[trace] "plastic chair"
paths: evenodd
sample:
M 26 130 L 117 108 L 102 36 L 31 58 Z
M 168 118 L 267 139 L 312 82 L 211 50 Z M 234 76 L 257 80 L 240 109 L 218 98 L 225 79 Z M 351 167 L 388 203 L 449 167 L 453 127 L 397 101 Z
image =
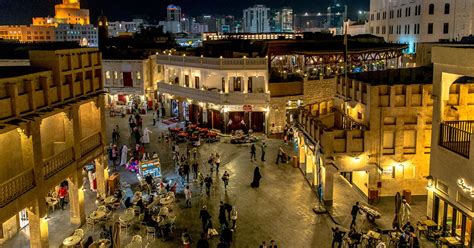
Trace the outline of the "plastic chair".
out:
M 133 236 L 131 241 L 134 242 L 140 242 L 141 244 L 142 240 L 142 237 L 139 235 L 135 235 Z
M 151 234 L 153 234 L 153 239 L 155 239 L 156 232 L 156 228 L 155 227 L 147 226 L 146 227 L 147 240 L 148 240 L 148 236 Z

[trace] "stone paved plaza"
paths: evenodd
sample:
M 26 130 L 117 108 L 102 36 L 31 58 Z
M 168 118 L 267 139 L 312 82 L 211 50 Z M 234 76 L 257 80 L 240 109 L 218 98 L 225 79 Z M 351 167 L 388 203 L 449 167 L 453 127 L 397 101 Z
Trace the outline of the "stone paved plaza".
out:
M 237 207 L 238 213 L 237 227 L 233 235 L 233 247 L 258 247 L 261 242 L 274 239 L 280 247 L 331 247 L 332 233 L 330 228 L 337 226 L 333 220 L 340 224 L 340 228 L 346 230 L 350 223 L 350 208 L 355 201 L 364 202 L 362 197 L 341 177 L 335 178 L 335 200 L 330 212 L 333 218 L 326 214 L 316 215 L 311 209 L 317 204 L 317 198 L 313 192 L 299 169 L 292 167 L 292 162 L 276 165 L 275 161 L 278 147 L 282 145 L 287 152 L 292 153 L 292 148 L 280 140 L 261 137 L 267 143 L 266 162 L 250 162 L 250 146 L 230 144 L 228 138 L 222 137 L 220 142 L 202 145 L 199 149 L 200 170 L 206 175 L 210 172 L 207 163 L 210 154 L 218 152 L 221 156 L 222 160 L 219 174 L 214 173 L 212 176 L 214 183 L 211 190 L 211 196 L 201 195 L 197 183 L 190 179 L 189 185 L 193 192 L 192 207 L 187 209 L 184 204 L 183 187 L 188 184 L 183 182 L 176 173 L 169 145 L 158 140 L 158 136 L 169 127 L 159 122 L 154 128 L 150 116 L 144 116 L 144 127 L 148 127 L 153 132 L 150 136 L 151 142 L 145 147 L 148 152 L 156 151 L 161 158 L 164 180 L 180 180 L 177 191 L 177 200 L 174 209 L 177 216 L 176 228 L 170 238 L 164 242 L 159 238 L 145 240 L 149 247 L 182 247 L 180 237 L 184 228 L 189 228 L 194 241 L 193 248 L 199 238 L 202 229 L 199 217 L 199 211 L 203 205 L 207 205 L 213 221 L 213 226 L 219 231 L 218 213 L 220 200 Z M 76 227 L 69 223 L 69 212 L 57 210 L 50 214 L 49 229 L 50 247 L 60 247 L 63 239 L 71 234 Z M 115 117 L 107 117 L 107 132 L 111 135 L 112 128 L 119 124 L 121 137 L 119 141 L 119 147 L 125 144 L 130 148 L 130 139 L 127 118 Z M 392 216 L 392 202 L 380 202 L 376 207 L 383 212 L 383 218 L 375 223 L 382 229 L 389 229 Z M 1 247 L 28 247 L 29 242 L 24 234 L 21 233 Z M 138 182 L 135 174 L 120 168 L 121 180 L 132 184 L 132 190 L 135 190 Z M 86 216 L 95 209 L 95 193 L 86 190 L 85 197 Z M 133 235 L 138 234 L 146 237 L 144 228 L 131 228 L 128 234 L 122 233 L 122 246 L 129 243 Z M 260 188 L 251 188 L 250 184 L 255 166 L 260 166 L 262 177 Z M 413 219 L 421 216 L 426 206 L 423 201 L 413 205 Z M 227 192 L 225 191 L 221 177 L 226 169 L 230 174 L 230 180 Z M 365 231 L 373 227 L 360 217 L 358 228 Z M 86 226 L 86 237 L 90 235 L 96 240 L 98 236 L 97 229 L 94 233 Z M 113 215 L 113 220 L 105 224 L 110 225 L 124 211 L 123 207 Z M 216 247 L 219 237 L 214 237 L 210 242 L 212 247 Z M 257 145 L 257 158 L 260 158 L 260 149 Z M 180 150 L 184 151 L 185 144 L 181 143 Z M 423 247 L 431 247 L 430 243 Z

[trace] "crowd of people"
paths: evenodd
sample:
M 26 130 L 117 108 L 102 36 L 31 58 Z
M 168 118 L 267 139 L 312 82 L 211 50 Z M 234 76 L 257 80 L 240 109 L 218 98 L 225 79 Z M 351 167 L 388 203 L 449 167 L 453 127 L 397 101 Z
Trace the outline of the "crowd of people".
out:
M 158 132 L 158 142 L 162 143 L 163 147 L 169 147 L 176 173 L 179 179 L 173 184 L 156 184 L 152 178 L 145 177 L 148 187 L 147 192 L 168 192 L 177 193 L 184 196 L 184 204 L 186 208 L 193 208 L 193 197 L 195 193 L 203 197 L 211 197 L 216 178 L 220 178 L 225 192 L 229 190 L 229 186 L 232 176 L 230 171 L 223 169 L 222 156 L 219 152 L 212 153 L 205 159 L 199 151 L 200 147 L 192 144 L 185 144 L 184 149 L 170 132 Z M 128 123 L 130 139 L 119 147 L 119 142 L 123 141 L 118 124 L 112 131 L 112 141 L 108 150 L 108 155 L 113 167 L 117 171 L 122 167 L 131 172 L 137 173 L 140 162 L 159 157 L 155 151 L 151 153 L 147 151 L 150 140 L 150 135 L 154 133 L 145 126 L 143 119 L 138 112 L 128 117 Z M 229 203 L 220 201 L 219 213 L 216 219 L 219 221 L 219 229 L 214 225 L 206 204 L 199 208 L 199 218 L 202 224 L 202 233 L 196 247 L 209 247 L 208 240 L 218 236 L 219 242 L 217 247 L 224 248 L 231 247 L 233 240 L 233 235 L 237 226 L 238 213 L 237 208 Z M 144 215 L 143 221 L 148 226 L 159 228 L 167 222 L 158 222 L 151 216 L 159 214 L 154 212 L 154 197 L 150 197 L 146 202 L 139 195 L 132 198 L 120 195 L 116 198 L 124 198 L 125 207 L 140 207 L 140 213 Z M 253 179 L 249 186 L 256 188 L 260 186 L 260 181 L 262 177 L 259 166 L 254 167 Z M 185 248 L 194 242 L 189 231 L 186 227 L 182 232 L 181 240 Z M 258 146 L 261 153 L 260 160 L 265 162 L 266 143 L 262 142 Z M 256 161 L 257 151 L 257 144 L 251 144 L 251 162 Z M 276 247 L 274 240 L 267 243 L 263 242 L 259 247 Z M 153 112 L 153 126 L 155 126 L 159 115 Z M 194 187 L 190 187 L 191 183 L 196 183 L 198 192 L 193 192 Z M 279 153 L 279 159 L 283 160 L 283 155 Z M 200 161 L 208 161 L 203 163 Z

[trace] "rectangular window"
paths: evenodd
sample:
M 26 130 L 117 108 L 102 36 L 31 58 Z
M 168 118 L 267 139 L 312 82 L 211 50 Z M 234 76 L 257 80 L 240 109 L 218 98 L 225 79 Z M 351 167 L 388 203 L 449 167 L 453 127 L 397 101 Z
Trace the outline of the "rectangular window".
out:
M 377 13 L 377 20 L 380 20 L 380 13 Z
M 189 87 L 189 75 L 185 75 L 185 81 L 184 79 L 185 82 L 184 83 L 185 87 Z
M 141 76 L 140 72 L 136 72 L 136 76 L 137 80 L 141 80 Z
M 110 79 L 111 78 L 110 73 L 110 71 L 106 71 L 106 79 Z
M 429 34 L 433 34 L 433 23 L 428 23 L 428 28 L 427 33 Z
M 233 90 L 238 92 L 241 91 L 242 82 L 242 78 L 240 77 L 233 77 Z
M 449 23 L 444 23 L 443 26 L 443 34 L 448 34 L 449 32 Z
M 253 89 L 253 79 L 254 78 L 250 77 L 248 79 L 248 93 L 252 93 Z
M 379 27 L 377 25 L 376 30 L 376 34 L 379 34 Z
M 195 88 L 198 89 L 200 88 L 200 78 L 197 76 L 195 76 Z
M 221 91 L 224 92 L 225 92 L 225 79 L 226 78 L 222 77 L 221 87 Z
M 383 20 L 387 19 L 386 18 L 386 12 L 384 10 L 383 15 Z
M 382 26 L 382 34 L 385 34 L 386 32 L 386 27 L 384 26 Z
M 433 15 L 434 13 L 434 4 L 430 4 L 429 7 L 429 15 Z

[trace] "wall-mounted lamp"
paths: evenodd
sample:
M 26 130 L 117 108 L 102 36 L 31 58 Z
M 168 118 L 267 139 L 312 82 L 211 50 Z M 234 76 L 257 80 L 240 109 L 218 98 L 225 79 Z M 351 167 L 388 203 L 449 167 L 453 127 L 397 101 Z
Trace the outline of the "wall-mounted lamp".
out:
M 432 188 L 433 186 L 433 177 L 430 175 L 426 177 L 427 181 L 427 186 L 428 188 Z

